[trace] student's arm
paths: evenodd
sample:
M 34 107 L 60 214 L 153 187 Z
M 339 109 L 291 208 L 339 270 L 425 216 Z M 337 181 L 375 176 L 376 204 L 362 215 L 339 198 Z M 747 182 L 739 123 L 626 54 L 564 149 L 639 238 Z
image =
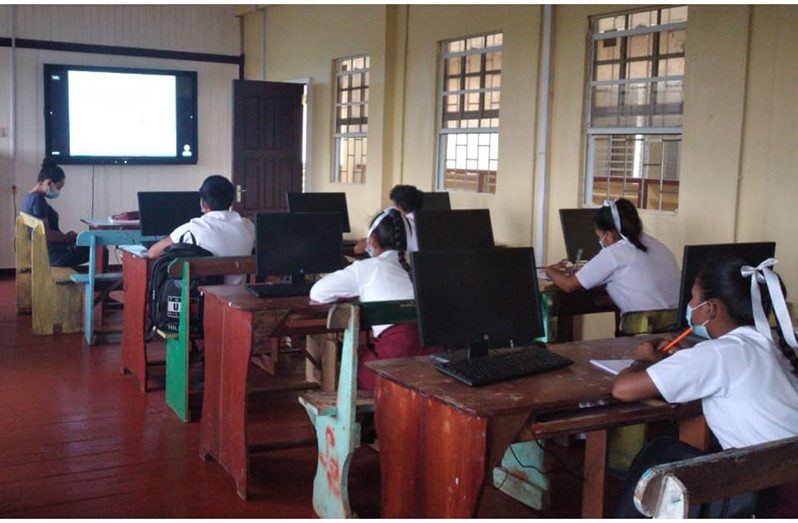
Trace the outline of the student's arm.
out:
M 49 211 L 49 207 L 44 198 L 40 196 L 33 199 L 29 214 L 44 221 L 46 227 L 45 234 L 45 238 L 47 242 L 70 243 L 74 243 L 77 235 L 72 230 L 68 233 L 64 233 L 60 231 L 49 229 L 49 221 L 48 217 Z
M 77 234 L 73 231 L 67 233 L 63 233 L 59 231 L 46 230 L 45 235 L 46 240 L 49 242 L 74 243 L 76 239 Z
M 150 247 L 148 251 L 148 257 L 152 259 L 157 258 L 165 249 L 174 244 L 171 237 L 167 236 L 167 237 L 159 241 Z
M 310 300 L 314 302 L 323 303 L 330 303 L 342 298 L 349 298 L 359 296 L 356 262 L 345 268 L 326 275 L 320 280 L 314 284 L 310 291 Z
M 579 281 L 573 273 L 569 272 L 564 263 L 560 261 L 560 263 L 545 267 L 544 271 L 547 275 L 557 287 L 568 293 L 581 289 L 582 287 Z
M 635 349 L 634 356 L 636 360 L 633 365 L 619 373 L 613 384 L 612 394 L 617 399 L 624 401 L 634 401 L 652 398 L 661 395 L 646 371 L 649 366 L 666 357 L 658 351 L 668 343 L 664 340 L 660 341 L 645 341 Z

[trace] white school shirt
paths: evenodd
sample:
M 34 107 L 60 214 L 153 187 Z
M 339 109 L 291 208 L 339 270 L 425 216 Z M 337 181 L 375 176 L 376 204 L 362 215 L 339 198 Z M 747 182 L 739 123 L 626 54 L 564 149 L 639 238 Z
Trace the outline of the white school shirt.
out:
M 344 269 L 326 275 L 320 280 L 314 284 L 310 291 L 310 299 L 315 302 L 330 303 L 342 298 L 348 298 L 359 297 L 360 302 L 390 301 L 397 300 L 414 300 L 414 293 L 413 286 L 408 273 L 400 264 L 397 251 L 389 250 L 376 257 L 356 261 Z M 371 326 L 374 336 L 378 336 L 392 325 L 387 324 Z
M 589 289 L 606 284 L 608 294 L 622 313 L 653 310 L 672 309 L 677 308 L 680 284 L 680 273 L 673 255 L 665 246 L 650 236 L 642 234 L 640 240 L 648 249 L 647 253 L 639 249 L 626 239 L 622 239 L 603 249 L 576 273 L 576 277 L 583 288 Z
M 246 256 L 252 253 L 255 237 L 255 226 L 249 219 L 241 217 L 236 211 L 210 211 L 197 218 L 193 219 L 177 228 L 169 235 L 174 243 L 184 242 L 191 243 L 188 232 L 192 234 L 197 245 L 209 251 L 215 256 Z M 225 277 L 225 284 L 237 284 L 244 283 L 247 275 L 231 275 Z
M 744 447 L 798 435 L 798 378 L 792 372 L 792 368 L 777 346 L 768 340 L 751 326 L 739 327 L 716 339 L 700 343 L 690 349 L 682 350 L 648 368 L 647 372 L 665 401 L 679 403 L 701 399 L 706 422 L 724 449 Z
M 418 246 L 417 242 L 416 229 L 415 218 L 414 213 L 409 213 L 405 215 L 405 216 L 409 225 L 409 232 L 407 235 L 407 252 L 414 252 L 418 251 Z

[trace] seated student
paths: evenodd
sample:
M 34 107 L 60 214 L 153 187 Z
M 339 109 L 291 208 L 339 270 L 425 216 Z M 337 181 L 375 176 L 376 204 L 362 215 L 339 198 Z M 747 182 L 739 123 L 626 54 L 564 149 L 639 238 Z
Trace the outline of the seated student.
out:
M 410 269 L 405 257 L 406 243 L 405 221 L 397 209 L 386 209 L 373 220 L 366 240 L 370 258 L 356 261 L 346 268 L 324 276 L 310 289 L 310 299 L 315 302 L 330 303 L 342 298 L 358 297 L 363 302 L 403 300 L 414 299 L 414 290 L 410 275 Z M 419 341 L 416 323 L 391 325 L 376 325 L 371 328 L 375 339 L 374 348 L 362 346 L 358 349 L 358 388 L 372 390 L 375 384 L 375 378 L 372 372 L 364 368 L 365 362 L 380 359 L 415 356 L 425 353 Z
M 51 266 L 66 267 L 74 267 L 87 262 L 90 255 L 89 248 L 76 246 L 75 242 L 77 234 L 73 231 L 62 233 L 59 227 L 59 215 L 47 201 L 58 197 L 65 184 L 65 174 L 62 168 L 49 158 L 44 158 L 37 179 L 37 183 L 24 198 L 21 211 L 43 220 L 47 225 L 46 237 L 48 254 Z
M 423 192 L 411 185 L 396 185 L 391 191 L 389 195 L 394 207 L 399 210 L 406 220 L 407 224 L 407 252 L 414 252 L 418 250 L 415 230 L 414 213 L 422 208 L 423 200 Z M 365 251 L 366 243 L 366 239 L 361 239 L 354 247 L 355 254 L 363 254 Z
M 692 297 L 685 313 L 694 333 L 709 339 L 685 350 L 671 350 L 667 355 L 659 351 L 665 343 L 646 342 L 636 349 L 635 357 L 640 361 L 618 375 L 613 386 L 613 396 L 624 401 L 635 401 L 662 396 L 666 401 L 678 403 L 701 400 L 706 423 L 724 449 L 744 447 L 798 435 L 798 348 L 789 315 L 778 315 L 780 340 L 774 342 L 765 316 L 772 303 L 785 303 L 777 277 L 765 290 L 761 277 L 771 269 L 746 267 L 743 259 L 726 257 L 709 263 L 701 270 L 692 287 Z M 620 501 L 617 517 L 638 517 L 632 498 L 637 479 L 649 466 L 702 455 L 700 451 L 671 438 L 660 438 L 641 451 L 633 464 L 629 483 Z M 753 294 L 751 278 L 759 282 L 761 301 Z
M 149 258 L 157 258 L 166 248 L 175 243 L 193 243 L 211 252 L 215 256 L 243 256 L 252 254 L 255 238 L 255 226 L 249 219 L 241 217 L 237 212 L 230 210 L 234 199 L 235 190 L 232 183 L 225 177 L 218 175 L 213 175 L 206 178 L 199 190 L 201 208 L 203 215 L 178 227 L 167 237 L 154 244 L 148 251 Z M 225 276 L 225 283 L 230 284 L 245 283 L 246 275 Z
M 632 203 L 625 199 L 619 199 L 597 210 L 595 217 L 595 232 L 602 250 L 576 273 L 571 273 L 566 267 L 566 260 L 545 268 L 545 272 L 558 287 L 567 292 L 571 292 L 580 288 L 589 289 L 606 284 L 609 295 L 622 314 L 629 312 L 677 308 L 680 279 L 680 273 L 673 255 L 666 247 L 653 238 L 643 233 L 643 226 L 636 209 Z

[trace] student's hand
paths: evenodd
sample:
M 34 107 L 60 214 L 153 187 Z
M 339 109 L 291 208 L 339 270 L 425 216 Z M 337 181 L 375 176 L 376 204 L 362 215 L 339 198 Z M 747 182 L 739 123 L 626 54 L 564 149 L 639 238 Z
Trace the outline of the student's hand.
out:
M 64 234 L 70 241 L 74 241 L 76 239 L 77 235 L 78 234 L 74 231 L 70 231 Z
M 671 354 L 672 351 L 662 352 L 661 349 L 669 343 L 669 340 L 659 339 L 654 339 L 642 343 L 636 347 L 633 354 L 634 359 L 647 362 L 656 362 Z
M 359 240 L 358 240 L 353 249 L 354 253 L 358 255 L 363 255 L 366 251 L 366 239 L 364 238 Z

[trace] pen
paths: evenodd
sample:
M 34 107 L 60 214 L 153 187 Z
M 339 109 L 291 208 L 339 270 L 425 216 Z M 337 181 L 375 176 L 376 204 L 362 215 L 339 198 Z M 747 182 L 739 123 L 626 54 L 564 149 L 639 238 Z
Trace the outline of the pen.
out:
M 688 327 L 687 329 L 669 343 L 662 348 L 659 352 L 665 352 L 669 350 L 674 347 L 677 343 L 683 339 L 693 331 L 692 327 Z

